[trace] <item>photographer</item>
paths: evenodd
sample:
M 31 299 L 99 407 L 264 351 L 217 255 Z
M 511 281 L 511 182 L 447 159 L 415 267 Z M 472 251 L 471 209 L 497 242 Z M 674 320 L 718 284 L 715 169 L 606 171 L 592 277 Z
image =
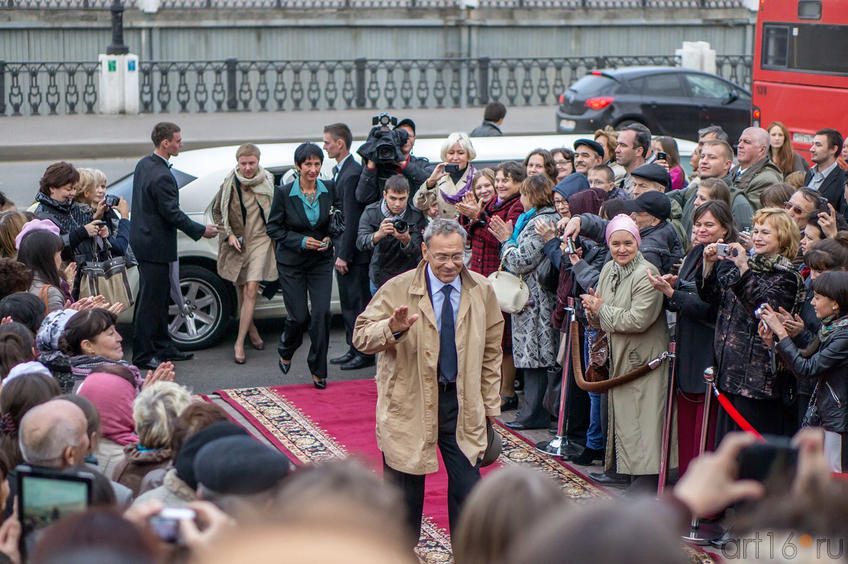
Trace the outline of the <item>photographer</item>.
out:
M 360 219 L 356 244 L 360 251 L 372 251 L 369 269 L 369 278 L 373 294 L 384 283 L 391 278 L 403 272 L 415 268 L 422 258 L 421 251 L 422 233 L 426 225 L 426 220 L 422 213 L 408 205 L 409 195 L 409 183 L 403 175 L 397 174 L 386 180 L 381 200 L 366 207 Z
M 379 200 L 387 179 L 396 174 L 401 174 L 406 177 L 410 185 L 416 187 L 422 184 L 429 176 L 433 167 L 427 159 L 415 157 L 411 155 L 415 139 L 414 123 L 410 119 L 405 119 L 398 123 L 396 118 L 384 113 L 371 119 L 374 126 L 365 141 L 356 152 L 362 157 L 363 168 L 355 194 L 357 201 L 366 206 Z M 395 125 L 394 131 L 389 129 L 390 124 Z
M 787 211 L 774 208 L 765 208 L 755 213 L 752 240 L 754 253 L 750 258 L 742 245 L 736 242 L 725 244 L 721 241 L 705 245 L 702 270 L 696 274 L 697 291 L 703 301 L 718 308 L 714 345 L 717 373 L 716 386 L 751 425 L 762 434 L 791 435 L 797 426 L 795 410 L 795 389 L 791 375 L 775 370 L 766 345 L 758 334 L 758 311 L 764 303 L 777 310 L 781 307 L 792 315 L 799 312 L 805 296 L 803 281 L 791 262 L 797 252 L 800 236 L 797 226 Z M 728 432 L 739 429 L 726 411 L 720 409 L 716 424 L 716 445 Z M 716 260 L 731 262 L 736 267 L 717 273 Z
M 475 169 L 471 163 L 476 156 L 476 152 L 467 134 L 460 132 L 454 132 L 448 136 L 441 149 L 441 158 L 443 162 L 435 166 L 430 175 L 421 185 L 413 200 L 413 205 L 422 211 L 430 208 L 434 203 L 438 203 L 440 216 L 445 219 L 455 219 L 457 212 L 455 204 L 462 200 L 464 194 L 471 190 L 471 185 Z

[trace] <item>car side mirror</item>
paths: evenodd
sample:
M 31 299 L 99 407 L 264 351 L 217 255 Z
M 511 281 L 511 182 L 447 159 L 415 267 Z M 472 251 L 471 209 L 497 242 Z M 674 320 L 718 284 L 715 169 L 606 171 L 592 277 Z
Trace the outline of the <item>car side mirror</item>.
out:
M 730 90 L 723 100 L 723 104 L 725 105 L 730 104 L 739 99 L 739 94 L 734 90 Z

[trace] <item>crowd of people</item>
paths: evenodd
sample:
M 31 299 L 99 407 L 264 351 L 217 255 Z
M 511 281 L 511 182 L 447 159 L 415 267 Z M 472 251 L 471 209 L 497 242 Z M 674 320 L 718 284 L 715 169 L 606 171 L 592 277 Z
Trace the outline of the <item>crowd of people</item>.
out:
M 370 137 L 386 131 L 397 145 L 397 159 L 389 162 L 361 148 L 356 160 L 347 124 L 326 125 L 322 146 L 303 142 L 294 153 L 294 174 L 279 182 L 262 166 L 259 147 L 246 142 L 208 205 L 212 224 L 199 224 L 182 212 L 169 161 L 183 146 L 179 126 L 160 122 L 151 133 L 154 149 L 135 169 L 132 203 L 107 195 L 104 173 L 58 161 L 45 169 L 32 205 L 21 211 L 7 200 L 0 216 L 0 495 L 6 518 L 0 529 L 0 553 L 12 562 L 169 561 L 227 561 L 285 553 L 364 562 L 409 562 L 421 525 L 425 475 L 438 469 L 437 446 L 449 471 L 448 510 L 457 563 L 609 560 L 680 562 L 676 532 L 692 517 L 713 517 L 733 505 L 743 516 L 737 535 L 772 528 L 826 536 L 840 533 L 832 520 L 814 518 L 807 509 L 831 516 L 844 515 L 845 486 L 830 475 L 848 471 L 848 147 L 835 129 L 817 131 L 807 159 L 794 151 L 784 124 L 748 128 L 732 141 L 718 124 L 700 130 L 687 175 L 675 141 L 637 124 L 599 130 L 567 147 L 533 150 L 523 160 L 478 167 L 474 136 L 498 135 L 507 109 L 493 102 L 473 135 L 455 131 L 444 140 L 439 164 L 414 156 L 416 124 L 408 119 L 372 130 Z M 215 404 L 199 400 L 175 380 L 175 361 L 190 359 L 167 335 L 168 299 L 178 300 L 176 230 L 195 238 L 218 238 L 218 273 L 237 287 L 240 306 L 233 360 L 246 363 L 245 343 L 265 347 L 252 318 L 261 285 L 282 291 L 287 315 L 278 347 L 280 371 L 287 373 L 307 331 L 310 339 L 307 367 L 315 388 L 326 389 L 329 362 L 349 371 L 377 365 L 377 434 L 386 482 L 355 461 L 294 469 L 285 455 L 251 437 Z M 665 462 L 676 485 L 660 499 L 578 508 L 543 475 L 523 468 L 503 468 L 481 483 L 479 468 L 490 451 L 492 418 L 515 409 L 509 429 L 555 429 L 563 396 L 565 461 L 604 468 L 589 477 L 601 485 L 656 491 Z M 737 455 L 755 439 L 735 432 L 750 427 L 768 436 L 793 436 L 800 454 L 795 486 L 774 490 L 738 477 Z M 63 516 L 57 507 L 49 528 L 26 511 L 26 476 L 71 476 L 89 484 L 88 510 Z M 349 350 L 329 359 L 330 300 L 335 272 Z M 138 294 L 92 290 L 104 267 L 139 270 Z M 509 298 L 485 279 L 504 271 L 519 278 L 527 296 L 512 314 L 499 311 Z M 133 359 L 126 360 L 116 318 L 134 303 Z M 713 366 L 716 388 L 732 406 L 707 409 L 704 371 Z M 166 509 L 187 508 L 168 538 Z M 603 392 L 585 384 L 588 380 L 610 383 Z M 331 175 L 323 174 L 325 157 L 334 160 Z

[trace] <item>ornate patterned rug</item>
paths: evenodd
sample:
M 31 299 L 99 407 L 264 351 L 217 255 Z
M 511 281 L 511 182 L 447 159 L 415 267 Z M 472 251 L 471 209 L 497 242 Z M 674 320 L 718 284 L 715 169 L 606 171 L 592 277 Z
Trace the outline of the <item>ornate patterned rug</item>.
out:
M 298 463 L 307 463 L 356 455 L 377 470 L 383 467 L 374 432 L 374 415 L 376 403 L 376 386 L 372 379 L 330 383 L 326 390 L 319 392 L 309 385 L 222 390 L 215 392 L 226 404 L 241 415 L 258 433 Z M 497 426 L 504 447 L 498 462 L 483 470 L 483 475 L 504 464 L 529 464 L 556 480 L 568 496 L 578 504 L 595 499 L 611 499 L 612 495 L 566 464 L 538 453 L 533 445 L 520 436 L 503 427 Z M 451 553 L 446 502 L 447 478 L 440 459 L 440 472 L 428 476 L 421 538 L 417 550 L 421 562 L 433 563 L 451 562 Z M 706 553 L 687 547 L 692 562 L 714 562 Z

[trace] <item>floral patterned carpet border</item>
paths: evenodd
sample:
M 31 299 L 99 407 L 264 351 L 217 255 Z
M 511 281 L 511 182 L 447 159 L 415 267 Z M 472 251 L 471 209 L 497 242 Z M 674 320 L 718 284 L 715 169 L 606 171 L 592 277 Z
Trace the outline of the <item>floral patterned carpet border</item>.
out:
M 254 429 L 297 463 L 312 463 L 330 459 L 344 458 L 349 455 L 345 446 L 318 425 L 291 401 L 281 394 L 283 387 L 255 387 L 251 388 L 221 390 L 214 392 L 252 425 Z M 595 499 L 611 499 L 611 495 L 569 466 L 555 459 L 540 454 L 529 441 L 501 426 L 495 426 L 502 439 L 503 449 L 498 464 L 530 464 L 560 483 L 564 493 L 578 504 Z M 422 562 L 433 563 L 448 562 L 452 560 L 449 534 L 425 516 L 417 552 Z M 714 562 L 710 555 L 693 547 L 686 546 L 691 562 L 704 564 Z

